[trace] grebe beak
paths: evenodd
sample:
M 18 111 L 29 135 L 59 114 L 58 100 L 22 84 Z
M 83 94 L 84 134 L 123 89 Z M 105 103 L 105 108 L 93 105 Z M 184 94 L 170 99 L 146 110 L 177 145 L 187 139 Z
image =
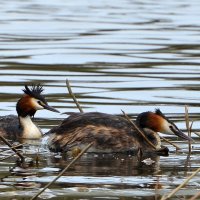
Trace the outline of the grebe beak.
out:
M 170 127 L 172 132 L 179 137 L 186 140 L 193 141 L 195 141 L 193 139 L 185 134 L 177 128 L 174 128 L 173 126 L 171 127 Z
M 47 104 L 46 104 L 42 106 L 44 107 L 44 109 L 54 112 L 56 112 L 60 113 L 58 110 L 52 107 Z

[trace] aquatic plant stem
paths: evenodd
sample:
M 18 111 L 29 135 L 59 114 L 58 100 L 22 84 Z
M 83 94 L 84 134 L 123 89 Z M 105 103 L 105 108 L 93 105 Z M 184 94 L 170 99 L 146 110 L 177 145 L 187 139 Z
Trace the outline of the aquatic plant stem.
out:
M 94 142 L 92 142 L 86 146 L 71 162 L 58 174 L 58 176 L 49 183 L 38 193 L 36 195 L 29 200 L 34 200 L 41 194 L 50 186 L 54 183 L 73 165 L 86 151 L 92 146 Z
M 76 98 L 71 89 L 70 83 L 69 83 L 68 79 L 66 79 L 66 83 L 68 90 L 69 93 L 76 105 L 80 112 L 83 113 L 83 110 L 80 105 Z
M 23 163 L 24 159 L 25 160 L 24 156 L 15 149 L 4 137 L 0 135 L 0 139 L 13 151 L 16 153 Z
M 200 137 L 200 133 L 196 132 L 192 132 L 195 134 Z
M 194 196 L 189 199 L 190 200 L 196 200 L 199 196 L 200 198 L 200 192 L 198 192 L 198 193 L 194 195 Z
M 23 142 L 22 144 L 14 145 L 12 145 L 12 148 L 16 148 L 15 149 L 23 146 L 24 144 Z M 8 149 L 0 151 L 0 153 L 8 151 L 6 150 Z
M 184 182 L 174 189 L 171 193 L 166 196 L 165 195 L 160 199 L 162 200 L 166 200 L 173 196 L 176 192 L 177 192 L 185 185 L 197 174 L 200 172 L 200 168 L 199 168 L 191 174 Z
M 23 146 L 24 144 L 23 142 L 22 144 L 18 144 L 14 146 L 11 147 L 15 148 L 18 148 Z
M 7 156 L 1 159 L 0 160 L 1 161 L 5 160 L 15 155 L 14 153 L 12 154 Z
M 177 145 L 165 138 L 161 136 L 159 137 L 164 140 L 166 142 L 170 144 L 176 148 L 178 150 L 182 149 Z
M 188 136 L 191 137 L 191 130 L 192 124 L 190 127 L 189 123 L 189 119 L 188 108 L 186 104 L 185 107 L 185 117 L 186 127 L 188 132 Z M 192 141 L 188 140 L 188 149 L 190 155 L 191 153 L 191 142 Z
M 156 150 L 157 150 L 157 149 L 153 143 L 150 143 L 152 142 L 148 140 L 148 139 L 144 134 L 137 126 L 131 119 L 130 121 L 130 119 L 126 113 L 122 110 L 122 114 L 123 113 L 125 117 L 136 130 L 145 140 L 150 146 Z

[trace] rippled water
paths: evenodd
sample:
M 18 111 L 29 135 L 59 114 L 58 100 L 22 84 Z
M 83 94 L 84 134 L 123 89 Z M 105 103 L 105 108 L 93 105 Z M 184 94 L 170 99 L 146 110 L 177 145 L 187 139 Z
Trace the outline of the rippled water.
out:
M 199 90 L 200 84 L 200 22 L 199 18 L 200 2 L 196 0 L 186 1 L 173 0 L 159 2 L 151 0 L 130 1 L 126 0 L 110 1 L 94 1 L 90 0 L 68 1 L 59 0 L 43 1 L 39 0 L 31 1 L 14 0 L 8 1 L 2 0 L 0 8 L 1 15 L 0 24 L 0 115 L 15 114 L 15 105 L 22 92 L 23 84 L 42 83 L 45 87 L 45 93 L 50 104 L 62 112 L 78 111 L 67 92 L 65 80 L 69 79 L 73 90 L 85 112 L 96 111 L 118 114 L 123 110 L 134 118 L 138 113 L 159 108 L 168 116 L 176 122 L 181 129 L 186 130 L 184 119 L 184 104 L 189 106 L 190 118 L 193 122 L 193 130 L 199 131 L 200 94 Z M 181 141 L 176 141 L 182 148 L 182 153 L 176 154 L 174 147 L 168 146 L 171 152 L 169 157 L 153 157 L 154 163 L 149 166 L 133 157 L 112 155 L 100 155 L 84 156 L 81 160 L 42 196 L 43 198 L 64 199 L 97 199 L 101 197 L 113 199 L 158 199 L 160 195 L 168 192 L 183 181 L 187 176 L 199 166 L 200 147 L 198 140 L 193 146 L 193 154 L 187 158 L 187 144 Z M 36 152 L 40 157 L 39 166 L 33 165 L 18 169 L 14 158 L 0 162 L 1 168 L 0 199 L 10 199 L 14 197 L 18 199 L 28 199 L 55 176 L 69 162 L 69 158 L 61 158 L 36 145 L 24 147 L 25 154 L 35 159 Z M 45 111 L 39 111 L 36 116 L 37 123 L 41 126 L 44 132 L 60 121 L 65 116 Z M 179 197 L 187 197 L 194 194 L 200 186 L 199 175 L 179 193 Z M 4 152 L 3 156 L 10 155 L 10 152 Z

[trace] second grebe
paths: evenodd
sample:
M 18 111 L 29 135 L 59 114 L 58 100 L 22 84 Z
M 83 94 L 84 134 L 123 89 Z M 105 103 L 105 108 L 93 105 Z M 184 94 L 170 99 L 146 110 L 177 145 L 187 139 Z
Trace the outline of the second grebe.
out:
M 0 134 L 3 136 L 13 140 L 21 138 L 32 139 L 37 139 L 42 137 L 42 134 L 40 129 L 33 123 L 31 119 L 35 114 L 37 110 L 46 109 L 55 112 L 59 112 L 54 108 L 50 106 L 49 106 L 43 95 L 41 94 L 43 90 L 42 86 L 38 85 L 36 86 L 32 86 L 32 88 L 30 88 L 26 85 L 25 84 L 24 94 L 18 101 L 16 105 L 16 108 L 18 116 L 13 115 L 3 116 L 0 117 Z
M 121 152 L 132 151 L 140 148 L 144 151 L 154 151 L 153 147 L 150 146 L 144 139 L 130 124 L 126 119 L 122 117 L 109 114 L 94 112 L 89 113 L 73 113 L 58 126 L 52 129 L 46 133 L 48 137 L 48 145 L 51 150 L 57 152 L 66 152 L 72 150 L 76 147 L 81 148 L 94 141 L 93 145 L 89 150 L 89 152 L 100 152 L 104 153 Z M 156 149 L 161 149 L 161 143 L 160 138 L 157 132 L 160 132 L 168 134 L 174 134 L 184 139 L 191 140 L 191 139 L 179 130 L 176 125 L 172 122 L 158 109 L 154 112 L 146 112 L 142 113 L 137 117 L 136 122 L 137 126 L 143 131 L 146 136 L 156 147 Z

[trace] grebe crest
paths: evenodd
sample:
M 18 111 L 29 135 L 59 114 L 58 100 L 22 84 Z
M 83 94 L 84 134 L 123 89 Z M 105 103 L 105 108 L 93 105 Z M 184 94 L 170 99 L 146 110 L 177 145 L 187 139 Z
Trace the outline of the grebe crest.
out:
M 58 111 L 52 107 L 50 107 L 42 94 L 43 90 L 43 87 L 40 85 L 35 85 L 30 88 L 26 85 L 25 84 L 25 89 L 23 89 L 24 93 L 23 97 L 17 102 L 16 108 L 18 115 L 22 117 L 26 117 L 27 115 L 32 116 L 34 116 L 36 111 L 38 110 L 45 109 L 55 112 L 60 112 Z
M 16 109 L 18 116 L 18 122 L 16 121 L 17 117 L 15 116 L 6 116 L 1 118 L 0 122 L 0 126 L 1 134 L 8 137 L 12 139 L 13 138 L 17 139 L 18 138 L 37 139 L 41 137 L 42 135 L 41 131 L 32 121 L 31 117 L 35 117 L 34 116 L 37 110 L 46 109 L 55 112 L 59 112 L 59 111 L 52 107 L 48 105 L 47 101 L 46 101 L 44 96 L 42 94 L 43 90 L 42 86 L 38 84 L 39 85 L 33 85 L 29 88 L 26 84 L 24 89 L 23 90 L 24 94 L 18 101 L 16 105 Z

